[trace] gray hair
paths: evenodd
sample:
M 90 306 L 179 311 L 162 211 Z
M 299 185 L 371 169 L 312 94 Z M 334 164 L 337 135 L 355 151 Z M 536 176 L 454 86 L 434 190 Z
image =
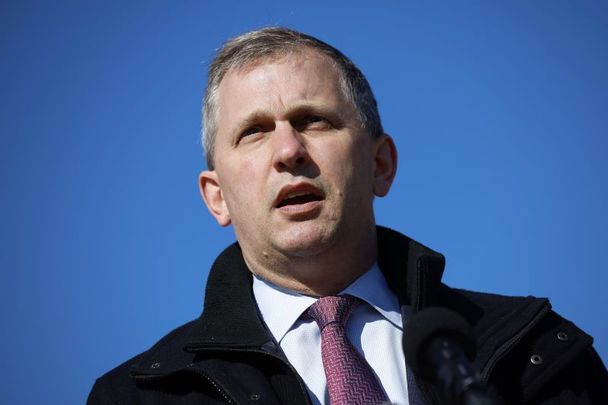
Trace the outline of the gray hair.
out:
M 349 102 L 355 106 L 361 126 L 373 137 L 379 137 L 383 132 L 382 126 L 375 98 L 367 79 L 351 60 L 334 47 L 318 39 L 303 33 L 280 27 L 269 27 L 245 33 L 226 42 L 216 55 L 209 68 L 207 85 L 203 101 L 203 114 L 202 137 L 208 170 L 214 170 L 214 151 L 217 128 L 218 104 L 218 91 L 220 83 L 228 71 L 232 69 L 241 69 L 263 59 L 279 57 L 309 49 L 316 51 L 330 59 L 338 71 L 342 91 Z

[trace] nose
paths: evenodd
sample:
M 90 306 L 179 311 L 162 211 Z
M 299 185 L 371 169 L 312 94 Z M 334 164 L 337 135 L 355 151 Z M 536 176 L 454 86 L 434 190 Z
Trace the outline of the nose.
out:
M 283 171 L 293 169 L 299 166 L 303 166 L 309 159 L 308 151 L 301 134 L 288 122 L 281 122 L 276 125 L 274 133 L 272 137 L 273 149 L 273 165 L 277 171 Z

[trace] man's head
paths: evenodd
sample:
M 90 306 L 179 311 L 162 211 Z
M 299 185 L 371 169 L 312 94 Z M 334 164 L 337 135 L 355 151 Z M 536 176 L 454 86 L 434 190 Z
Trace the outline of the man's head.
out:
M 208 99 L 213 99 L 213 166 L 200 174 L 201 193 L 210 212 L 222 227 L 232 223 L 246 262 L 252 271 L 282 286 L 315 294 L 334 290 L 351 282 L 354 276 L 373 264 L 376 250 L 373 199 L 388 192 L 396 171 L 396 150 L 390 137 L 382 132 L 377 118 L 374 131 L 361 118 L 359 106 L 345 90 L 341 67 L 327 54 L 309 46 L 300 46 L 288 52 L 273 53 L 225 68 L 213 91 L 208 91 Z M 377 114 L 369 86 L 365 83 L 374 110 Z M 365 80 L 358 70 L 358 84 Z
M 349 102 L 353 104 L 357 111 L 362 126 L 373 137 L 377 137 L 383 134 L 383 130 L 377 104 L 369 84 L 365 77 L 353 62 L 338 50 L 330 45 L 311 36 L 285 28 L 266 28 L 248 32 L 229 41 L 222 47 L 210 66 L 208 77 L 208 82 L 203 101 L 203 124 L 202 137 L 208 169 L 213 171 L 214 165 L 215 138 L 217 129 L 219 86 L 226 73 L 231 70 L 238 70 L 264 61 L 279 58 L 294 53 L 300 53 L 307 50 L 313 50 L 327 57 L 337 69 L 339 75 L 341 90 Z

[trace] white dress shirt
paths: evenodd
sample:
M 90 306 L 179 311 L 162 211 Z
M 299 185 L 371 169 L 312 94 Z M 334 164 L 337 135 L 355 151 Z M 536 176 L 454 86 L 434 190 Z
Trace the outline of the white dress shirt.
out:
M 366 301 L 355 308 L 346 325 L 346 334 L 353 346 L 363 355 L 374 371 L 392 404 L 408 405 L 408 389 L 405 362 L 402 346 L 403 327 L 398 299 L 389 288 L 377 264 L 338 294 L 349 294 Z M 321 338 L 318 326 L 313 320 L 303 320 L 299 318 L 307 308 L 315 302 L 316 298 L 303 295 L 279 287 L 261 278 L 254 276 L 253 292 L 264 321 L 289 360 L 304 381 L 313 404 L 329 404 L 329 400 L 321 354 Z

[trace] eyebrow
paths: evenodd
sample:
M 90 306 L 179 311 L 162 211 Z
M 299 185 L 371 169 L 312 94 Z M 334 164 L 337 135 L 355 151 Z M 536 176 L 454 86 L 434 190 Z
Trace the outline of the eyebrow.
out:
M 295 116 L 309 114 L 319 114 L 325 116 L 335 116 L 340 114 L 333 108 L 329 108 L 325 105 L 309 103 L 297 105 L 289 111 L 289 116 Z
M 343 120 L 342 115 L 340 112 L 321 104 L 308 102 L 304 103 L 296 104 L 287 111 L 286 115 L 286 119 L 291 120 L 295 117 L 302 116 L 308 114 L 316 114 L 321 115 L 329 119 L 341 124 Z M 264 109 L 259 109 L 253 111 L 244 118 L 235 124 L 232 131 L 233 136 L 237 136 L 241 131 L 251 126 L 259 124 L 261 121 L 272 120 L 272 114 Z
M 248 127 L 262 120 L 268 119 L 270 116 L 270 114 L 264 110 L 256 110 L 249 114 L 243 119 L 237 122 L 237 124 L 233 127 L 237 130 Z

